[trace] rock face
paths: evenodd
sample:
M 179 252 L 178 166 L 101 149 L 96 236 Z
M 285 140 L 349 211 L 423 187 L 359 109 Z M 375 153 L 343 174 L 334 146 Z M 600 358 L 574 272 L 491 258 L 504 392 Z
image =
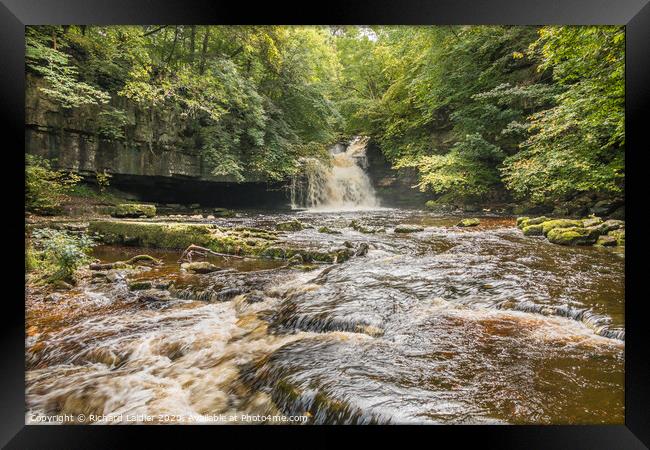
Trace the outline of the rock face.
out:
M 153 218 L 156 214 L 156 208 L 154 205 L 138 204 L 120 204 L 115 207 L 112 216 L 120 218 L 125 218 L 129 217 L 131 218 L 144 217 Z
M 134 193 L 140 200 L 162 203 L 189 203 L 200 201 L 207 204 L 229 206 L 288 205 L 287 195 L 278 184 L 269 184 L 267 180 L 248 173 L 247 183 L 239 183 L 230 175 L 216 176 L 211 173 L 211 167 L 202 155 L 199 133 L 193 132 L 200 124 L 178 111 L 163 108 L 155 110 L 145 109 L 122 97 L 111 98 L 109 106 L 126 112 L 127 124 L 122 127 L 123 137 L 109 138 L 105 131 L 106 127 L 98 106 L 92 104 L 65 111 L 40 90 L 47 86 L 40 77 L 28 74 L 25 80 L 25 151 L 55 161 L 57 168 L 76 171 L 93 181 L 95 173 L 105 170 L 113 175 L 111 185 L 125 192 Z

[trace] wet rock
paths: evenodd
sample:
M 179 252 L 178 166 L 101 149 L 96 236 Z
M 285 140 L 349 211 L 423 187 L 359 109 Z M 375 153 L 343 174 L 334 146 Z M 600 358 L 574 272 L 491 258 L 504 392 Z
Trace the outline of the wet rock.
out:
M 559 228 L 570 228 L 583 227 L 583 224 L 581 220 L 565 219 L 556 219 L 550 220 L 542 222 L 543 227 L 542 230 L 544 235 L 548 235 L 551 230 Z M 530 222 L 527 223 L 530 224 Z
M 132 281 L 127 284 L 129 290 L 132 291 L 147 290 L 152 288 L 152 283 L 151 281 L 141 280 L 135 280 L 137 281 Z
M 63 280 L 57 280 L 52 283 L 53 288 L 57 290 L 69 290 L 73 288 L 73 285 Z
M 625 244 L 625 230 L 626 229 L 623 228 L 619 229 L 613 230 L 608 233 L 608 236 L 611 237 L 615 238 L 617 242 L 617 245 L 622 246 L 626 245 Z
M 604 236 L 599 236 L 597 240 L 595 245 L 600 246 L 608 247 L 611 246 L 616 246 L 617 244 L 617 240 L 615 237 L 607 235 L 602 235 Z
M 347 240 L 343 242 L 343 245 L 348 248 L 354 248 L 354 246 L 352 242 L 348 240 Z
M 233 217 L 237 214 L 233 211 L 225 208 L 215 208 L 211 211 L 213 211 L 214 216 L 224 218 Z
M 537 224 L 535 225 L 530 225 L 523 227 L 522 231 L 525 236 L 539 236 L 543 235 L 543 225 L 541 224 Z
M 620 220 L 611 219 L 606 221 L 599 225 L 598 226 L 601 232 L 601 234 L 607 234 L 612 231 L 624 228 L 625 224 L 625 222 L 621 220 Z
M 332 229 L 326 226 L 321 226 L 323 227 L 318 228 L 318 230 L 320 233 L 333 234 L 342 234 L 340 231 Z
M 255 293 L 247 293 L 245 297 L 245 301 L 250 304 L 262 302 L 266 299 L 263 295 Z
M 360 223 L 356 220 L 352 220 L 349 225 L 352 229 L 361 233 L 368 234 L 373 234 L 382 232 L 386 231 L 381 227 L 374 227 L 366 226 Z
M 213 264 L 209 262 L 205 261 L 201 261 L 199 262 L 193 262 L 185 263 L 181 264 L 181 269 L 192 273 L 203 274 L 209 273 L 221 270 L 220 268 Z
M 475 204 L 465 204 L 461 206 L 462 211 L 465 212 L 476 212 L 481 210 L 480 206 Z
M 291 266 L 294 265 L 299 265 L 305 263 L 301 254 L 295 254 L 287 260 L 287 264 Z
M 560 245 L 591 245 L 595 243 L 600 233 L 596 228 L 572 227 L 566 228 L 554 228 L 549 231 L 547 235 L 549 242 Z
M 57 303 L 64 299 L 66 297 L 62 294 L 58 293 L 53 293 L 48 295 L 43 299 L 48 302 L 52 302 Z
M 592 217 L 589 217 L 585 219 L 583 219 L 583 226 L 588 227 L 596 226 L 602 224 L 603 220 L 599 217 L 594 217 L 596 216 Z
M 369 248 L 369 247 L 368 243 L 363 242 L 361 243 L 360 243 L 355 252 L 355 256 L 366 256 L 368 252 Z
M 400 224 L 395 227 L 394 232 L 397 233 L 411 233 L 424 231 L 424 227 L 420 226 L 421 225 L 405 224 Z
M 216 293 L 216 298 L 220 301 L 227 301 L 243 293 L 242 289 L 238 288 L 226 288 L 221 290 Z
M 156 216 L 156 208 L 154 205 L 140 204 L 118 204 L 113 211 L 112 216 L 120 218 L 124 218 L 129 217 L 129 218 L 146 217 L 150 218 Z
M 528 217 L 521 217 L 517 218 L 517 227 L 518 227 L 523 230 L 523 228 L 527 227 L 528 226 L 541 224 L 544 222 L 551 220 L 551 219 L 545 216 L 541 216 L 532 218 Z
M 154 302 L 162 302 L 170 300 L 171 298 L 168 292 L 161 291 L 157 290 L 146 290 L 138 295 L 137 300 L 141 302 L 147 302 L 145 303 Z
M 480 220 L 477 218 L 468 218 L 462 220 L 456 224 L 456 226 L 461 227 L 470 227 L 477 226 L 480 224 Z
M 276 224 L 276 229 L 280 231 L 298 231 L 303 230 L 304 226 L 300 221 L 296 220 L 292 220 L 290 221 L 284 222 L 280 222 Z

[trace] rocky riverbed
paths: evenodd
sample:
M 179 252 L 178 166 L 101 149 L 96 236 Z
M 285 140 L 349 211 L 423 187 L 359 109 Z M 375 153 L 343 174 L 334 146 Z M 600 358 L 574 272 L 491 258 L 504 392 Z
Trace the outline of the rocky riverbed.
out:
M 197 417 L 209 417 L 208 422 L 220 423 L 214 416 L 227 415 L 245 423 L 248 414 L 302 416 L 307 423 L 623 423 L 624 307 L 624 247 L 554 245 L 551 241 L 548 221 L 482 215 L 474 222 L 462 217 L 395 209 L 377 209 L 363 212 L 241 212 L 223 217 L 94 218 L 56 227 L 94 236 L 102 243 L 94 249 L 95 263 L 75 273 L 76 285 L 55 289 L 27 283 L 27 414 L 149 415 L 182 423 Z M 214 252 L 179 261 L 185 249 L 193 244 Z M 548 239 L 533 238 L 530 226 L 539 226 Z M 561 229 L 605 226 L 583 222 Z

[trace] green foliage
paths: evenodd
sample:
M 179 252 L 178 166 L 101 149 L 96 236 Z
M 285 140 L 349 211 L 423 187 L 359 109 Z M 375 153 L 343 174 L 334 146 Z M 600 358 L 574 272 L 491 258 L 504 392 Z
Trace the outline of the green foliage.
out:
M 624 175 L 624 30 L 619 27 L 545 27 L 540 30 L 540 38 L 531 49 L 541 52 L 540 69 L 553 69 L 554 79 L 563 90 L 556 98 L 556 106 L 530 116 L 528 125 L 529 137 L 521 145 L 522 151 L 506 160 L 503 170 L 506 184 L 518 197 L 541 203 L 572 197 L 581 192 L 598 192 L 615 195 L 623 191 Z
M 73 173 L 52 169 L 50 161 L 33 155 L 26 155 L 26 184 L 25 205 L 27 210 L 39 214 L 52 214 L 56 212 L 63 201 L 67 199 L 69 194 L 77 183 L 80 181 L 81 177 Z
M 74 235 L 63 231 L 46 228 L 33 230 L 30 244 L 27 248 L 27 265 L 30 270 L 38 270 L 41 281 L 50 282 L 61 280 L 70 280 L 75 271 L 84 264 L 90 262 L 90 253 L 94 243 L 93 239 L 86 235 Z
M 113 176 L 104 169 L 102 172 L 96 172 L 95 177 L 96 175 L 96 181 L 99 188 L 99 193 L 104 194 L 105 193 L 110 184 L 110 179 Z
M 133 120 L 125 111 L 114 108 L 109 108 L 99 113 L 97 118 L 98 124 L 98 135 L 103 138 L 109 140 L 124 140 L 126 137 L 126 130 L 128 126 L 132 126 L 135 124 Z
M 168 131 L 154 128 L 168 119 L 178 122 L 186 146 L 199 149 L 210 173 L 240 182 L 255 179 L 282 180 L 299 170 L 301 158 L 324 158 L 328 145 L 353 135 L 370 135 L 395 167 L 416 169 L 420 189 L 460 201 L 502 197 L 505 192 L 534 203 L 561 201 L 583 192 L 619 195 L 624 187 L 624 29 L 620 27 L 528 26 L 459 26 L 373 27 L 199 26 L 169 25 L 165 26 L 28 26 L 27 31 L 27 69 L 42 76 L 48 85 L 42 90 L 64 108 L 94 105 L 99 138 L 128 142 L 135 117 L 126 113 L 129 103 L 139 105 L 138 121 L 150 125 L 150 143 Z
M 107 103 L 109 99 L 108 94 L 78 79 L 78 68 L 69 62 L 69 55 L 56 49 L 56 31 L 52 31 L 52 45 L 48 45 L 48 37 L 43 33 L 36 32 L 34 28 L 28 27 L 26 35 L 26 62 L 28 67 L 41 75 L 48 82 L 48 87 L 42 89 L 42 91 L 66 108 L 71 108 L 89 104 L 100 104 Z

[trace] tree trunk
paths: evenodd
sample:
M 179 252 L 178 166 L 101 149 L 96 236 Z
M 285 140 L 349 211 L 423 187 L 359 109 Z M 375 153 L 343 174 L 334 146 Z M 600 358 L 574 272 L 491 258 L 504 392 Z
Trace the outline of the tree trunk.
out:
M 207 51 L 209 39 L 209 28 L 206 27 L 205 33 L 202 45 L 200 64 L 199 70 L 200 74 L 203 74 L 205 70 L 206 58 Z
M 190 56 L 189 60 L 191 65 L 194 62 L 195 48 L 196 26 L 192 24 L 191 28 L 190 41 Z

